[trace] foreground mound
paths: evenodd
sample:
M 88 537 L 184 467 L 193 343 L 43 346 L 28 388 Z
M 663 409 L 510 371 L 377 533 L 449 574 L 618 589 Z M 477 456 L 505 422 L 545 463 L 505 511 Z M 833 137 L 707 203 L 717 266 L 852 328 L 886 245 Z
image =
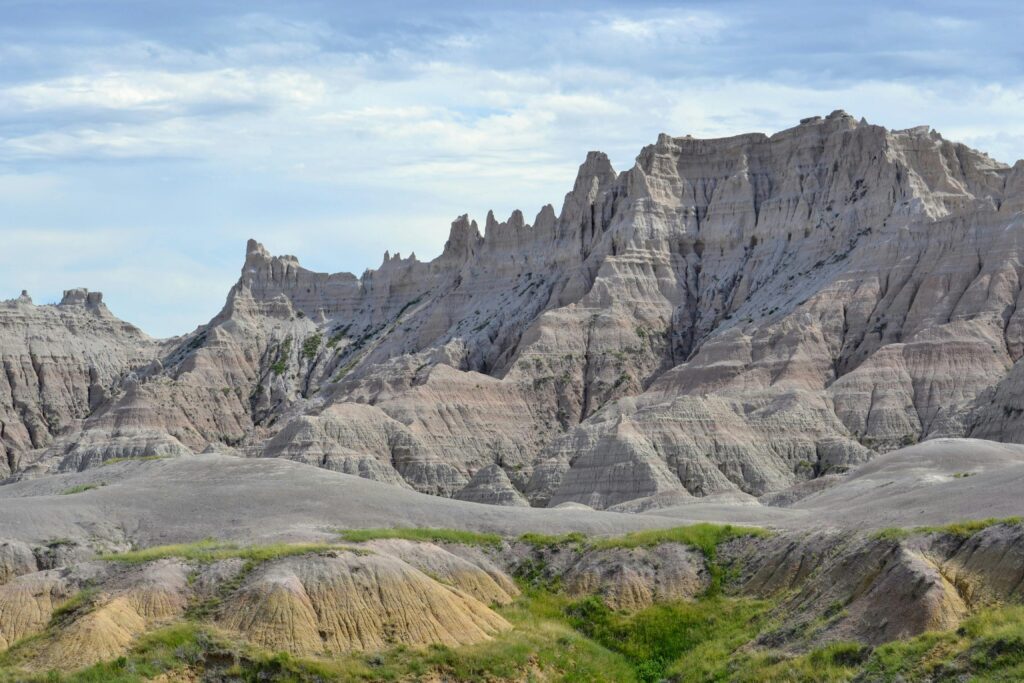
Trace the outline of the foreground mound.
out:
M 7 651 L 0 658 L 0 680 L 60 680 L 58 671 L 71 672 L 69 681 L 204 680 L 502 680 L 677 681 L 732 680 L 935 680 L 935 671 L 1008 675 L 1024 664 L 1012 651 L 993 660 L 978 659 L 979 648 L 1002 648 L 1024 630 L 1024 612 L 1013 605 L 1024 600 L 1024 525 L 1014 519 L 871 532 L 769 532 L 761 529 L 704 524 L 605 537 L 532 534 L 508 537 L 440 529 L 383 529 L 343 532 L 350 545 L 318 544 L 235 546 L 212 541 L 111 554 L 65 567 L 23 574 L 0 586 L 0 631 Z

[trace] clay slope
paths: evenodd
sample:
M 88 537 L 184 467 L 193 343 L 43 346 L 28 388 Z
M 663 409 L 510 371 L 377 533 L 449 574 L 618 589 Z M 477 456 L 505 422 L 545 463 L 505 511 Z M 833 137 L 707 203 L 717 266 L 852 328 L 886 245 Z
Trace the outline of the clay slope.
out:
M 602 153 L 589 154 L 558 214 L 547 205 L 529 225 L 518 210 L 505 223 L 488 216 L 483 231 L 465 216 L 455 221 L 442 255 L 427 263 L 397 254 L 360 276 L 306 271 L 293 256 L 274 256 L 250 241 L 242 273 L 220 315 L 192 335 L 161 347 L 159 361 L 91 408 L 89 416 L 40 453 L 38 470 L 80 469 L 113 457 L 234 449 L 242 455 L 285 458 L 450 497 L 498 503 L 548 505 L 577 501 L 600 509 L 640 499 L 659 501 L 732 492 L 757 496 L 866 462 L 876 454 L 933 437 L 970 436 L 1018 442 L 1024 399 L 1017 377 L 1024 348 L 1024 314 L 1018 312 L 1024 215 L 1024 161 L 1010 168 L 924 127 L 894 132 L 836 111 L 771 136 L 752 134 L 713 140 L 662 136 L 620 174 Z

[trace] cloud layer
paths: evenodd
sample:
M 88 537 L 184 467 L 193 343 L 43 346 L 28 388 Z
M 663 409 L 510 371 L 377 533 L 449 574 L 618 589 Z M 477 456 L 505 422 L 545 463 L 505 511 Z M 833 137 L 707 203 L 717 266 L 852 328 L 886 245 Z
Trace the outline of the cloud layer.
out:
M 804 3 L 529 3 L 512 13 L 505 3 L 445 3 L 445 10 L 428 11 L 426 3 L 394 2 L 367 9 L 343 3 L 177 2 L 9 2 L 0 34 L 0 229 L 0 298 L 28 287 L 38 301 L 58 298 L 61 289 L 79 285 L 104 290 L 114 312 L 160 336 L 184 332 L 214 315 L 237 274 L 246 237 L 257 237 L 276 253 L 296 253 L 310 268 L 359 271 L 377 265 L 384 249 L 435 256 L 454 216 L 522 208 L 528 216 L 548 202 L 558 205 L 587 149 L 603 149 L 621 170 L 660 132 L 706 136 L 777 130 L 838 108 L 897 129 L 925 123 L 1008 162 L 1024 156 L 1024 49 L 1017 33 L 1024 11 L 1014 3 L 906 4 L 898 11 L 879 1 L 806 11 Z

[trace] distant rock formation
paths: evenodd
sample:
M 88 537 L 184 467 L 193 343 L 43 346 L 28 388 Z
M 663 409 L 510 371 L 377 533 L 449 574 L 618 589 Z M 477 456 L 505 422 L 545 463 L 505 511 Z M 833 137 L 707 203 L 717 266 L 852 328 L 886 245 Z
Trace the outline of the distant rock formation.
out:
M 445 496 L 498 503 L 613 505 L 733 492 L 757 496 L 867 461 L 877 453 L 942 435 L 1024 442 L 1024 306 L 1024 160 L 1010 167 L 924 127 L 893 132 L 838 111 L 773 135 L 753 134 L 709 140 L 664 135 L 641 151 L 632 168 L 617 174 L 604 153 L 589 152 L 559 212 L 545 205 L 530 225 L 519 210 L 502 222 L 489 213 L 482 229 L 465 215 L 454 220 L 442 254 L 429 263 L 387 252 L 380 267 L 357 275 L 317 273 L 250 240 L 241 274 L 223 309 L 210 323 L 183 337 L 157 342 L 112 317 L 96 294 L 70 289 L 59 306 L 32 306 L 26 295 L 0 306 L 0 339 L 6 378 L 0 378 L 0 435 L 6 470 L 18 477 L 87 467 L 112 457 L 190 454 L 218 443 L 249 456 L 283 457 Z

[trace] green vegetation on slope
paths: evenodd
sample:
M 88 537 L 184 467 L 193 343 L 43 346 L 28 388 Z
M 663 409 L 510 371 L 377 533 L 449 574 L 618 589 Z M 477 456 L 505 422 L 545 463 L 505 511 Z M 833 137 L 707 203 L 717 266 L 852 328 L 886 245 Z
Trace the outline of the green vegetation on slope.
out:
M 989 518 L 977 520 L 965 520 L 939 526 L 922 526 L 911 528 L 890 527 L 877 531 L 871 536 L 880 540 L 899 540 L 917 535 L 934 534 L 944 534 L 966 539 L 987 528 L 998 525 L 1017 525 L 1022 523 L 1022 517 L 1008 517 L 1006 518 Z
M 956 631 L 930 632 L 905 641 L 895 641 L 873 649 L 858 643 L 835 643 L 796 657 L 773 651 L 738 652 L 728 659 L 709 659 L 702 663 L 700 658 L 688 657 L 679 660 L 669 671 L 672 681 L 727 681 L 741 683 L 760 683 L 766 681 L 805 683 L 852 680 L 921 682 L 930 681 L 1024 681 L 1024 606 L 1014 605 L 987 609 L 969 618 Z
M 116 457 L 105 460 L 101 463 L 101 466 L 113 465 L 124 462 L 146 462 L 166 459 L 166 456 L 150 455 L 151 456 L 127 457 Z
M 618 537 L 597 539 L 590 544 L 597 549 L 651 547 L 666 543 L 681 543 L 698 549 L 708 556 L 713 555 L 720 544 L 737 538 L 748 537 L 766 537 L 771 533 L 763 528 L 703 523 L 663 529 L 656 529 L 634 532 Z
M 314 360 L 319 349 L 322 339 L 322 334 L 318 332 L 304 340 L 301 351 L 303 357 L 309 360 Z
M 60 492 L 61 495 L 70 495 L 80 493 L 91 490 L 93 490 L 105 485 L 104 483 L 90 483 L 88 484 L 81 484 L 70 487 Z
M 638 680 L 645 683 L 663 680 L 670 666 L 685 671 L 713 662 L 720 663 L 728 660 L 735 650 L 755 637 L 765 620 L 770 603 L 758 600 L 712 597 L 694 601 L 657 604 L 633 614 L 612 611 L 599 597 L 591 596 L 567 606 L 565 612 L 571 626 L 602 645 L 622 655 L 633 667 Z
M 853 681 L 1024 680 L 1024 606 L 992 607 L 973 616 L 954 631 L 931 633 L 874 648 L 857 643 L 832 643 L 802 655 L 750 645 L 772 628 L 774 603 L 710 592 L 698 600 L 663 603 L 632 613 L 610 609 L 598 596 L 574 599 L 557 590 L 526 587 L 514 604 L 497 609 L 514 627 L 487 642 L 465 647 L 392 648 L 378 653 L 357 653 L 327 658 L 306 658 L 260 650 L 239 641 L 208 623 L 214 611 L 204 604 L 187 612 L 187 619 L 141 637 L 126 656 L 70 674 L 31 674 L 17 668 L 19 650 L 32 649 L 30 638 L 0 656 L 0 683 L 19 681 L 35 683 L 135 683 L 172 671 L 200 673 L 214 679 L 249 681 L 402 681 L 428 679 L 477 682 L 517 680 L 649 682 L 665 680 L 679 683 L 703 681 L 772 682 Z M 532 534 L 522 540 L 540 548 L 569 547 L 578 550 L 647 547 L 664 542 L 681 542 L 703 550 L 713 565 L 719 543 L 763 531 L 711 525 L 688 527 L 590 541 L 578 535 L 553 536 Z M 239 556 L 251 564 L 273 558 L 337 548 L 328 544 L 281 545 L 240 547 L 208 540 L 192 544 L 165 546 L 104 557 L 109 560 L 137 563 L 170 556 L 203 562 Z M 354 542 L 376 538 L 403 538 L 493 546 L 502 540 L 491 535 L 440 529 L 388 529 L 345 532 L 346 540 Z M 94 593 L 88 588 L 68 600 L 54 615 L 48 630 L 62 627 L 70 616 L 89 607 Z M 1007 520 L 986 520 L 942 528 L 944 533 L 961 534 Z
M 476 532 L 439 528 L 410 528 L 398 527 L 394 528 L 360 529 L 356 530 L 341 530 L 337 532 L 342 539 L 349 542 L 364 542 L 379 539 L 401 539 L 414 541 L 438 543 L 442 542 L 476 546 L 501 547 L 503 541 L 501 536 L 497 534 Z
M 512 605 L 498 610 L 515 628 L 484 643 L 465 647 L 393 648 L 377 653 L 352 654 L 329 658 L 305 658 L 262 651 L 238 642 L 210 625 L 191 620 L 162 628 L 141 637 L 125 656 L 65 676 L 54 672 L 32 674 L 12 667 L 12 658 L 0 656 L 0 683 L 137 683 L 171 671 L 201 672 L 216 680 L 317 682 L 324 681 L 405 681 L 432 678 L 479 683 L 501 680 L 543 680 L 573 682 L 644 682 L 666 680 L 681 683 L 713 681 L 814 683 L 830 681 L 926 681 L 949 680 L 1006 681 L 1024 680 L 1024 606 L 990 608 L 970 618 L 956 631 L 924 634 L 912 639 L 872 648 L 856 643 L 834 643 L 802 655 L 749 647 L 749 643 L 769 626 L 770 602 L 720 597 L 656 605 L 632 614 L 611 610 L 595 597 L 575 601 L 562 594 L 529 589 Z M 84 606 L 91 597 L 86 593 L 74 604 Z
M 120 553 L 100 554 L 100 559 L 128 564 L 139 564 L 172 557 L 196 562 L 212 562 L 232 558 L 238 558 L 258 562 L 268 561 L 278 558 L 332 550 L 344 550 L 361 552 L 354 549 L 328 543 L 278 544 L 243 546 L 210 539 L 206 539 L 195 543 L 158 546 Z

